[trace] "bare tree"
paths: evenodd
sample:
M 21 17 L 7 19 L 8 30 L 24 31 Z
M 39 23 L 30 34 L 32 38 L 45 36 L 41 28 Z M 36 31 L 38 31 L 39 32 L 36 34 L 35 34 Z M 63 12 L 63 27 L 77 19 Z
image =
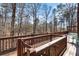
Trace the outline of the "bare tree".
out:
M 78 41 L 79 41 L 79 4 L 78 2 L 77 13 L 77 29 Z M 78 43 L 79 43 L 79 42 L 78 42 Z
M 55 33 L 57 30 L 57 24 L 56 13 L 56 9 L 54 8 L 52 12 L 53 16 L 53 20 L 54 28 L 53 29 Z
M 32 3 L 30 4 L 29 5 L 29 6 L 31 10 L 31 14 L 33 17 L 33 34 L 37 33 L 36 32 L 36 26 L 38 21 L 39 21 L 37 17 L 37 14 L 40 8 L 41 4 L 37 3 Z
M 8 14 L 7 16 L 9 8 L 8 7 L 8 3 L 3 3 L 1 4 L 2 10 L 2 15 L 3 19 L 2 17 L 3 21 L 2 19 L 3 23 L 4 24 L 2 24 L 4 28 L 4 36 L 6 36 L 6 31 L 5 33 L 6 29 L 7 25 L 6 27 L 7 22 L 6 24 L 7 18 Z
M 47 33 L 47 27 L 48 29 L 47 24 L 47 23 L 51 10 L 51 6 L 47 6 L 47 4 L 45 4 L 43 5 L 44 11 L 44 16 L 46 20 L 46 24 L 45 28 L 46 26 L 45 30 Z
M 16 3 L 12 3 L 12 18 L 11 25 L 11 29 L 10 36 L 14 36 L 14 28 L 15 20 L 16 8 Z
M 19 5 L 18 9 L 19 7 L 19 11 L 18 16 L 19 14 L 18 19 L 18 27 L 19 25 L 18 35 L 22 35 L 22 25 L 23 15 L 25 6 L 26 5 L 21 3 L 17 5 Z

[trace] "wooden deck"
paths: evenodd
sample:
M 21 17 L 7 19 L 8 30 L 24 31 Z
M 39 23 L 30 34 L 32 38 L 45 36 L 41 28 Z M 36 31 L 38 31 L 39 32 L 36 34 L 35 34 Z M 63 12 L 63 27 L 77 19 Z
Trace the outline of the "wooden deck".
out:
M 66 52 L 62 55 L 65 56 L 76 56 L 76 47 L 77 46 L 73 45 L 76 44 L 76 39 L 73 40 L 75 41 L 72 40 L 70 36 L 68 36 L 67 44 L 67 48 Z M 73 44 L 71 43 L 75 43 Z
M 67 45 L 67 49 L 63 55 L 64 56 L 76 56 L 76 46 L 71 43 L 76 43 L 76 40 L 73 41 L 68 35 Z M 13 51 L 15 52 L 11 52 L 7 54 L 1 56 L 17 56 L 17 51 Z M 45 43 L 48 42 L 47 40 Z M 39 45 L 41 44 L 36 44 Z M 56 37 L 56 39 L 57 39 L 57 38 Z

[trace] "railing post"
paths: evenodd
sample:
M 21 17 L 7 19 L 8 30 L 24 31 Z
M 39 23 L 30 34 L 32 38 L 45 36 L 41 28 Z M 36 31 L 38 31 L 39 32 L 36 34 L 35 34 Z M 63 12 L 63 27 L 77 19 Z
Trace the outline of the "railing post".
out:
M 30 51 L 27 47 L 27 56 L 30 56 Z
M 52 41 L 52 33 L 50 36 L 50 41 Z
M 66 46 L 67 48 L 67 34 L 65 40 L 66 40 L 66 44 L 65 42 Z
M 22 51 L 21 48 L 22 50 L 21 46 L 22 47 L 21 43 L 22 45 L 21 40 L 22 39 L 18 39 L 17 42 L 17 56 L 21 56 L 22 55 Z

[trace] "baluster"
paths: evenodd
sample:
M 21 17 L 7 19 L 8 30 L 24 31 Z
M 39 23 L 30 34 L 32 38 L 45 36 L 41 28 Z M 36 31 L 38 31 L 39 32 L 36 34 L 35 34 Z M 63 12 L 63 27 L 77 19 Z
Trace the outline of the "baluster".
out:
M 42 38 L 40 38 L 41 40 L 41 42 L 43 42 Z
M 37 43 L 41 42 L 40 41 L 40 39 L 37 39 Z
M 12 40 L 8 39 L 8 50 L 10 47 L 10 41 Z
M 10 48 L 12 48 L 12 39 L 10 39 Z
M 37 39 L 34 40 L 35 44 L 34 42 L 35 45 L 37 43 Z
M 5 50 L 7 50 L 7 38 L 5 41 Z
M 31 39 L 31 43 L 34 47 L 34 39 Z
M 23 55 L 25 52 L 25 46 L 23 46 Z
M 31 41 L 30 43 L 32 46 L 32 40 L 29 41 Z
M 40 42 L 38 43 L 41 43 L 42 42 L 40 37 Z
M 2 51 L 4 51 L 4 40 L 2 40 Z
M 13 48 L 15 48 L 16 44 L 15 43 L 15 39 L 13 37 L 14 42 L 13 43 Z
M 30 44 L 30 41 L 29 43 L 30 40 L 27 40 L 28 44 Z
M 17 43 L 17 39 L 15 39 L 15 43 L 14 41 L 15 45 L 16 48 Z
M 36 45 L 38 39 L 35 39 L 34 41 Z
M 5 41 L 7 40 L 4 40 L 4 51 L 5 49 Z
M 28 44 L 30 45 L 30 40 L 28 40 L 29 43 Z
M 21 56 L 21 53 L 22 49 L 21 51 L 22 46 L 21 42 L 22 43 L 20 39 L 18 39 L 17 44 L 17 55 L 20 56 Z
M 10 44 L 11 42 L 11 48 L 15 47 L 14 46 L 14 38 L 12 38 Z
M 27 47 L 27 56 L 30 56 L 30 51 Z

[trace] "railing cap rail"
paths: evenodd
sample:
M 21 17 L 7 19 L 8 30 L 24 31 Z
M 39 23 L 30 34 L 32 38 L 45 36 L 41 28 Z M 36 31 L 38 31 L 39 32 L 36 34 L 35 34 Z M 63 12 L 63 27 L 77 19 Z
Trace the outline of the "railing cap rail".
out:
M 57 39 L 50 42 L 38 47 L 29 49 L 31 51 L 33 51 L 29 53 L 36 52 L 37 53 L 41 51 L 42 50 L 43 50 L 48 47 L 54 44 L 59 41 L 64 39 L 65 37 L 66 39 L 66 36 L 62 36 L 64 37 L 61 37 Z
M 40 34 L 31 34 L 19 36 L 15 36 L 5 37 L 1 37 L 0 39 L 9 39 L 18 38 L 31 36 L 38 35 L 49 34 L 47 33 L 42 33 Z
M 47 35 L 42 35 L 30 37 L 24 38 L 17 38 L 23 40 L 24 41 L 32 39 L 40 38 L 50 36 L 52 34 L 45 34 Z

